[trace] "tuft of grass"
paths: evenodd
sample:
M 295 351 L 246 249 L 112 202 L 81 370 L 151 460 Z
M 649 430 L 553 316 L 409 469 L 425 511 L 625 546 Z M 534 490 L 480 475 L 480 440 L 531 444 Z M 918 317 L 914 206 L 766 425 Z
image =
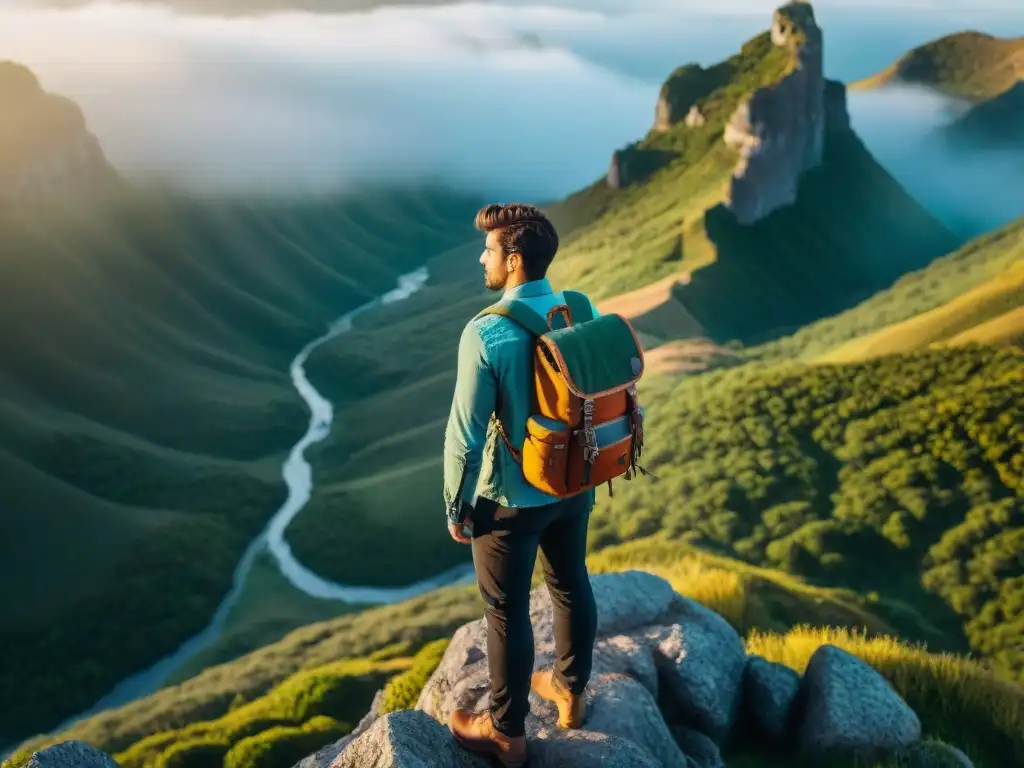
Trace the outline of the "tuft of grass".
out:
M 450 638 L 442 638 L 424 646 L 417 653 L 408 669 L 390 680 L 385 687 L 380 710 L 381 714 L 414 708 L 422 690 L 442 659 L 450 643 Z
M 315 716 L 300 726 L 276 726 L 239 741 L 224 755 L 223 762 L 209 768 L 288 768 L 314 752 L 350 732 L 351 727 L 326 716 Z M 207 768 L 197 762 L 189 764 L 189 768 Z
M 147 768 L 164 759 L 175 760 L 173 764 L 192 767 L 207 759 L 215 745 L 226 745 L 225 752 L 232 750 L 245 740 L 276 727 L 296 728 L 319 716 L 331 718 L 334 722 L 333 729 L 351 729 L 364 713 L 366 701 L 393 675 L 408 668 L 410 659 L 401 658 L 378 662 L 365 659 L 350 659 L 297 673 L 264 695 L 212 720 L 194 722 L 180 728 L 153 734 L 114 756 L 123 768 Z M 260 741 L 239 749 L 246 754 L 262 749 Z M 183 750 L 203 754 L 195 760 L 178 754 Z

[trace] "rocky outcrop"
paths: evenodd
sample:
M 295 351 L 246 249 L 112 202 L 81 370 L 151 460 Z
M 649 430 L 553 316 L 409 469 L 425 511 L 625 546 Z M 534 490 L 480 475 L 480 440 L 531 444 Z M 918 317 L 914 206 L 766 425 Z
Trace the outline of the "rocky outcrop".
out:
M 728 63 L 723 63 L 707 68 L 695 63 L 691 63 L 678 68 L 672 73 L 662 86 L 655 111 L 654 132 L 664 132 L 685 121 L 699 101 L 710 95 L 714 90 L 726 84 L 733 73 Z
M 905 754 L 920 762 L 937 753 L 928 743 L 920 743 L 921 723 L 886 680 L 870 666 L 834 646 L 823 646 L 812 657 L 804 675 L 746 653 L 740 636 L 720 615 L 675 593 L 666 581 L 641 571 L 592 577 L 600 617 L 593 674 L 588 691 L 590 706 L 583 727 L 575 732 L 557 729 L 555 708 L 532 693 L 527 724 L 532 768 L 570 768 L 574 766 L 717 768 L 726 765 L 721 750 L 735 739 L 790 748 L 813 761 L 837 753 L 891 753 L 909 747 Z M 455 707 L 485 707 L 489 692 L 484 619 L 457 629 L 442 661 L 422 691 L 415 709 L 380 716 L 356 740 L 347 740 L 333 762 L 303 763 L 303 768 L 389 768 L 399 766 L 484 767 L 491 763 L 460 750 L 444 725 Z M 551 665 L 554 653 L 550 601 L 543 587 L 532 594 L 531 617 L 534 627 L 537 669 Z
M 69 740 L 40 751 L 34 754 L 26 765 L 26 768 L 119 768 L 118 764 L 110 756 L 86 743 L 78 740 Z
M 853 131 L 847 105 L 847 90 L 845 85 L 835 81 L 825 80 L 824 100 L 826 134 Z
M 41 200 L 72 197 L 93 192 L 101 185 L 113 183 L 117 178 L 95 137 L 88 131 L 85 119 L 79 107 L 71 101 L 44 91 L 34 74 L 24 67 L 10 62 L 0 62 L 0 205 L 4 207 Z
M 756 90 L 740 104 L 726 125 L 723 139 L 741 155 L 730 183 L 726 204 L 741 224 L 752 224 L 780 208 L 795 202 L 802 174 L 822 163 L 829 106 L 834 120 L 840 123 L 845 119 L 845 96 L 840 98 L 831 85 L 831 104 L 826 100 L 826 81 L 823 74 L 823 38 L 809 3 L 793 2 L 776 10 L 771 30 L 771 38 L 774 46 L 788 48 L 793 58 L 792 70 L 776 83 Z
M 613 154 L 606 178 L 607 185 L 613 189 L 621 189 L 645 180 L 655 172 L 669 163 L 673 157 L 672 153 L 662 150 L 633 145 L 617 151 Z
M 949 745 L 921 740 L 921 722 L 885 679 L 868 664 L 832 645 L 824 645 L 811 656 L 804 675 L 745 652 L 743 640 L 720 615 L 678 594 L 660 577 L 637 571 L 592 577 L 599 618 L 593 673 L 588 689 L 589 706 L 582 729 L 570 731 L 556 728 L 556 708 L 532 693 L 527 721 L 531 768 L 724 768 L 726 746 L 787 751 L 813 765 L 829 765 L 834 756 L 899 757 L 900 764 L 920 768 L 943 765 L 972 766 L 966 755 Z M 378 716 L 379 696 L 355 732 L 307 757 L 296 768 L 486 768 L 491 762 L 460 749 L 445 724 L 457 707 L 483 708 L 489 697 L 485 620 L 481 619 L 458 628 L 442 660 L 422 690 L 415 708 Z M 530 596 L 537 669 L 551 666 L 554 652 L 551 603 L 543 587 Z M 34 755 L 31 768 L 65 768 L 67 755 L 79 755 L 81 768 L 115 768 L 112 759 L 78 742 L 64 742 Z
M 700 109 L 697 105 L 692 105 L 684 120 L 685 125 L 690 128 L 698 128 L 703 127 L 706 123 L 706 118 Z

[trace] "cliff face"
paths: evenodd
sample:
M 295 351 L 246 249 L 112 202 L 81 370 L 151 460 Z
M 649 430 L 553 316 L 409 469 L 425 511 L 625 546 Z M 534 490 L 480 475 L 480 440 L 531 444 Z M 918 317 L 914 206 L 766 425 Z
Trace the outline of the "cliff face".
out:
M 777 83 L 757 90 L 741 103 L 725 126 L 724 141 L 739 152 L 740 157 L 729 186 L 726 205 L 742 224 L 750 224 L 785 206 L 795 202 L 800 180 L 805 172 L 821 164 L 829 112 L 835 125 L 848 127 L 844 93 L 839 95 L 836 83 L 828 87 L 830 98 L 826 101 L 826 81 L 823 74 L 822 33 L 816 23 L 811 5 L 801 2 L 795 2 L 776 10 L 771 31 L 772 44 L 789 49 L 793 57 L 792 70 Z
M 108 162 L 96 138 L 88 131 L 84 117 L 78 106 L 69 100 L 44 91 L 35 76 L 26 67 L 3 61 L 0 65 L 0 203 L 6 207 L 35 201 L 70 197 L 90 193 L 98 186 L 115 180 L 117 175 Z
M 620 189 L 645 180 L 656 171 L 668 163 L 672 157 L 671 153 L 656 149 L 632 145 L 613 153 L 608 173 L 606 179 L 608 186 L 613 189 Z
M 646 179 L 653 171 L 673 161 L 673 157 L 688 157 L 694 161 L 700 152 L 721 140 L 739 154 L 736 166 L 726 185 L 724 203 L 741 224 L 752 224 L 795 201 L 802 175 L 823 162 L 826 133 L 850 131 L 845 86 L 825 79 L 823 69 L 823 36 L 809 2 L 791 2 L 775 11 L 770 31 L 747 42 L 739 54 L 708 68 L 690 63 L 675 70 L 662 86 L 652 130 L 644 141 L 614 153 L 607 178 L 607 186 L 617 190 Z M 656 156 L 648 154 L 655 148 L 671 150 Z
M 654 132 L 663 132 L 686 120 L 698 102 L 729 81 L 732 71 L 728 64 L 719 64 L 706 69 L 694 63 L 677 68 L 662 86 L 655 113 Z

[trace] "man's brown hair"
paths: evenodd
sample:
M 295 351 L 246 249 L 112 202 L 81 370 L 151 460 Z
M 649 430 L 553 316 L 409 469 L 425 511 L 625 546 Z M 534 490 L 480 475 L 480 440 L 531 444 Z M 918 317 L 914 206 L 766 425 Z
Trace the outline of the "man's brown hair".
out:
M 505 205 L 491 204 L 481 209 L 476 216 L 476 228 L 485 232 L 500 230 L 499 241 L 505 253 L 516 253 L 522 257 L 527 280 L 537 280 L 543 278 L 558 249 L 559 242 L 557 233 L 553 225 L 540 209 L 531 205 L 514 203 Z

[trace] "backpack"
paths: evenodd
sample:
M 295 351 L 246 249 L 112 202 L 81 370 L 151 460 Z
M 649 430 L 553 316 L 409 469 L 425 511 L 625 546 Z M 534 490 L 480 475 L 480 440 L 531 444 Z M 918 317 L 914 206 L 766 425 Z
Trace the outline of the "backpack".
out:
M 636 385 L 644 370 L 644 351 L 630 323 L 618 313 L 595 317 L 586 295 L 573 291 L 563 291 L 564 303 L 554 307 L 544 317 L 520 300 L 503 301 L 486 308 L 476 316 L 501 315 L 513 321 L 535 336 L 533 408 L 526 426 L 526 438 L 521 450 L 511 444 L 505 429 L 495 413 L 498 432 L 531 486 L 559 498 L 574 496 L 606 482 L 611 495 L 611 481 L 621 476 L 628 480 L 638 472 L 653 477 L 637 463 L 644 445 L 643 408 L 639 405 Z

